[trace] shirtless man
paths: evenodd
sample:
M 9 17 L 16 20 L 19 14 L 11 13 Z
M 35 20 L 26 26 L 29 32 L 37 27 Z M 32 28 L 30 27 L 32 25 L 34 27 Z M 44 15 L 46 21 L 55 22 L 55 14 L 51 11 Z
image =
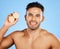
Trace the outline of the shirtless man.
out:
M 0 43 L 0 49 L 7 49 L 13 45 L 14 43 L 16 47 L 16 49 L 60 49 L 60 47 L 59 40 L 53 35 L 47 31 L 39 27 L 42 21 L 43 23 L 44 19 L 44 15 L 43 17 L 44 8 L 40 3 L 36 2 L 31 2 L 33 3 L 30 3 L 27 5 L 25 18 L 28 28 L 25 29 L 21 31 L 16 31 L 12 33 L 6 37 L 4 37 L 5 32 L 9 29 L 8 28 L 16 23 L 18 19 L 15 20 L 13 24 L 11 21 L 11 23 L 7 20 L 5 21 L 7 21 L 3 27 L 1 32 L 0 33 L 0 40 L 1 38 Z M 12 14 L 13 16 L 13 13 Z M 10 13 L 10 15 L 11 15 L 11 14 Z M 8 26 L 8 24 L 9 24 L 9 25 Z

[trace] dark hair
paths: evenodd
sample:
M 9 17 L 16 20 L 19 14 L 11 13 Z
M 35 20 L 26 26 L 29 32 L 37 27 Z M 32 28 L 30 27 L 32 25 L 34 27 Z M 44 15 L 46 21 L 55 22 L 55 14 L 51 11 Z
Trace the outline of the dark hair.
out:
M 31 2 L 33 3 L 29 3 L 26 8 L 27 11 L 30 7 L 31 8 L 36 7 L 41 9 L 43 13 L 44 12 L 44 8 L 43 5 L 37 2 Z

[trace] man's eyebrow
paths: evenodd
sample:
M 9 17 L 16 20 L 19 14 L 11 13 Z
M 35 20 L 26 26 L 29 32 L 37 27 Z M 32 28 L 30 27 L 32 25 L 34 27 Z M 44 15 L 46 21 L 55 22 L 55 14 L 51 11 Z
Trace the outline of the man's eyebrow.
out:
M 32 13 L 28 13 L 28 15 L 34 15 Z M 42 15 L 37 13 L 37 14 L 35 15 L 40 16 Z
M 41 16 L 41 14 L 37 14 L 35 15 Z
M 28 14 L 33 15 L 32 13 L 28 13 Z
M 41 14 L 37 14 L 35 15 L 39 15 Z
M 27 14 L 31 14 L 33 13 L 29 13 Z

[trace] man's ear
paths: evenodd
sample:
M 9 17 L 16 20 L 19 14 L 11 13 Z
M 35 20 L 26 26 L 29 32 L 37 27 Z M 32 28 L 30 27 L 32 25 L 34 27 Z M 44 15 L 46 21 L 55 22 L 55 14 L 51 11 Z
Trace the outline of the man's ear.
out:
M 45 18 L 44 17 L 43 15 L 42 18 L 41 22 L 43 22 Z

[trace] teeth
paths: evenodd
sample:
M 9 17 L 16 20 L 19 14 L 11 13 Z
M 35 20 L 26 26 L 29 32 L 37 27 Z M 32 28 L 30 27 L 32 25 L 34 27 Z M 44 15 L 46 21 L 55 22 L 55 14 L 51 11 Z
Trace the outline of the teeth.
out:
M 35 22 L 31 22 L 32 25 L 35 25 L 37 23 Z

